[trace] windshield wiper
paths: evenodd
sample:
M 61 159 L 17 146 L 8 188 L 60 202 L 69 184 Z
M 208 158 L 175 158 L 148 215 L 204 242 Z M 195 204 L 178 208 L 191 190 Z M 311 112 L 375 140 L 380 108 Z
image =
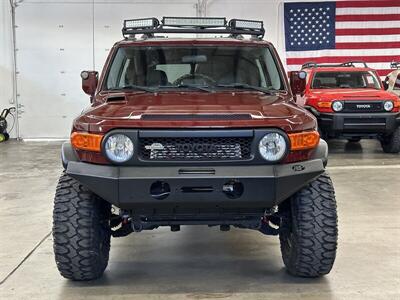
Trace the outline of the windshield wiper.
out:
M 196 89 L 207 92 L 211 93 L 215 91 L 207 86 L 203 86 L 194 84 L 180 84 L 178 85 L 171 85 L 159 86 L 159 88 L 191 88 Z
M 264 88 L 251 85 L 243 83 L 234 83 L 230 84 L 219 84 L 215 86 L 225 88 L 245 89 L 255 90 L 267 94 L 273 94 L 277 92 L 277 90 L 266 89 Z
M 128 86 L 119 87 L 115 87 L 108 90 L 114 90 L 112 91 L 119 90 L 125 90 L 129 89 L 145 91 L 150 93 L 154 93 L 156 90 L 154 88 L 144 87 L 146 86 L 132 85 L 126 85 Z

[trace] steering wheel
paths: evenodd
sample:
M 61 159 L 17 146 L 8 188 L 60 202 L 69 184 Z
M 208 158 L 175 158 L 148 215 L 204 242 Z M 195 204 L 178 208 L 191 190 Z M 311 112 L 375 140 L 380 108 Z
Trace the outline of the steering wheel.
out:
M 173 85 L 184 85 L 186 84 L 185 81 L 188 80 L 192 81 L 197 84 L 202 85 L 213 85 L 217 82 L 214 79 L 206 75 L 198 73 L 199 74 L 186 74 L 176 79 L 173 83 Z M 199 80 L 199 82 L 195 82 L 198 80 Z

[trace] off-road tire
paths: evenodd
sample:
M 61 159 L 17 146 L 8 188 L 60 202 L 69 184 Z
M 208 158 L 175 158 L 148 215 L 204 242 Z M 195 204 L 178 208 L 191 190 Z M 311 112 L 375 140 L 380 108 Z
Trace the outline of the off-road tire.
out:
M 296 276 L 305 277 L 318 277 L 329 273 L 334 263 L 336 253 L 338 233 L 337 224 L 337 208 L 333 186 L 330 177 L 324 173 L 291 197 L 290 202 L 286 203 L 286 217 L 281 217 L 280 236 L 280 242 L 283 261 L 289 273 Z
M 54 202 L 53 221 L 53 228 L 54 250 L 56 263 L 59 271 L 62 276 L 69 279 L 79 281 L 91 280 L 101 277 L 108 263 L 110 247 L 110 242 L 111 232 L 109 224 L 109 218 L 111 210 L 110 204 L 101 199 L 83 186 L 77 181 L 63 173 L 58 183 Z
M 400 151 L 400 125 L 393 133 L 393 134 L 387 137 L 383 137 L 381 140 L 381 144 L 382 148 L 385 153 L 399 153 Z

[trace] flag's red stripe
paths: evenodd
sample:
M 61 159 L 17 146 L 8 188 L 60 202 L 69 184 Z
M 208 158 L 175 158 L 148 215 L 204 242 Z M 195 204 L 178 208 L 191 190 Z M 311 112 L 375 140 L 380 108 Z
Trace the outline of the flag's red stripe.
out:
M 399 55 L 385 56 L 328 56 L 315 57 L 295 58 L 287 58 L 287 63 L 293 65 L 301 65 L 307 62 L 311 61 L 317 63 L 341 63 L 351 61 L 363 61 L 367 63 L 378 63 L 387 61 L 389 67 L 389 62 L 394 60 L 396 61 L 400 60 L 400 53 Z
M 365 28 L 361 29 L 336 29 L 335 34 L 336 32 L 336 35 L 344 36 L 349 35 L 383 35 L 400 34 L 400 28 Z
M 394 70 L 392 69 L 380 69 L 378 70 L 377 71 L 378 75 L 381 76 L 386 76 Z
M 393 21 L 400 20 L 400 14 L 362 14 L 358 15 L 336 15 L 336 21 L 339 22 L 360 21 L 364 22 L 369 21 Z M 367 23 L 366 26 L 368 25 Z
M 400 41 L 398 42 L 359 42 L 351 43 L 353 42 L 340 43 L 336 43 L 336 49 L 373 49 L 394 48 L 400 48 Z
M 387 0 L 385 1 L 337 1 L 336 3 L 336 7 L 338 8 L 359 7 L 400 7 L 400 1 L 396 0 Z

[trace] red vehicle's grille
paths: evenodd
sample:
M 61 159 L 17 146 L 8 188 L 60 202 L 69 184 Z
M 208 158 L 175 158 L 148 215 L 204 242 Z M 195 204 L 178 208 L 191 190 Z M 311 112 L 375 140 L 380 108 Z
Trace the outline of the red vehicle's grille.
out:
M 344 103 L 344 107 L 343 112 L 356 113 L 360 113 L 367 112 L 365 113 L 376 112 L 383 112 L 384 110 L 382 101 L 346 101 L 345 99 Z
M 251 158 L 251 146 L 253 137 L 163 137 L 159 138 L 140 138 L 139 141 L 140 157 L 145 160 L 162 161 L 160 160 L 175 161 L 207 161 L 230 160 L 245 160 Z

